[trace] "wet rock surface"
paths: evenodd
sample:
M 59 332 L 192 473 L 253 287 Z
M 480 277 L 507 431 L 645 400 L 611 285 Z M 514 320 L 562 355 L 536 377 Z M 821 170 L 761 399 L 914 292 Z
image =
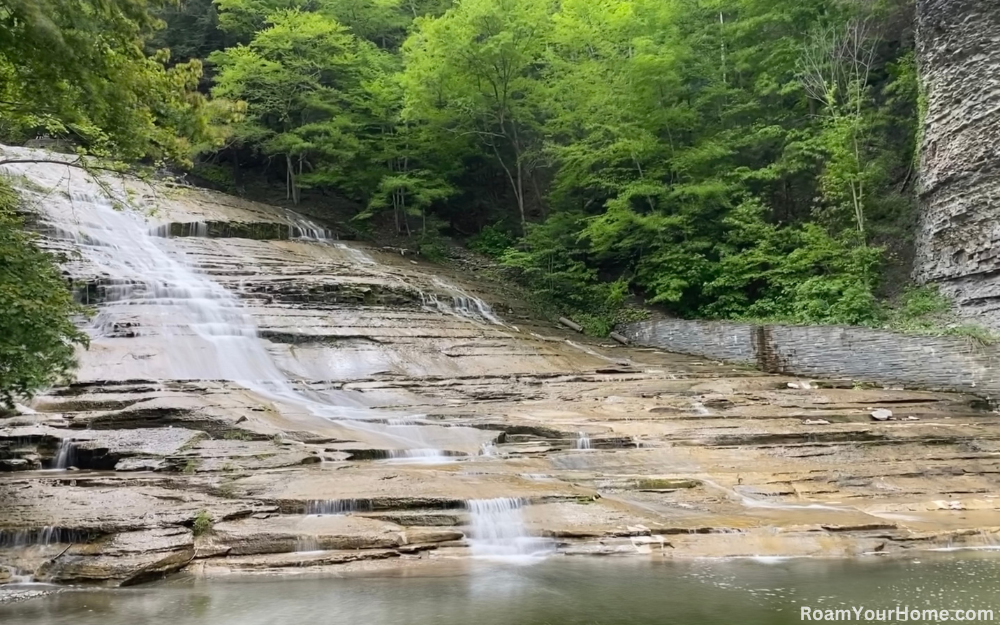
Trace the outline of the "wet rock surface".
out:
M 155 220 L 133 215 L 139 235 L 165 224 L 213 223 L 210 237 L 191 227 L 154 241 L 160 264 L 182 263 L 196 274 L 182 276 L 215 307 L 229 332 L 221 343 L 178 322 L 181 291 L 146 297 L 151 285 L 122 285 L 118 258 L 87 247 L 66 266 L 78 283 L 113 285 L 129 293 L 129 300 L 102 298 L 77 384 L 53 389 L 0 426 L 0 570 L 63 583 L 134 584 L 183 569 L 199 572 L 280 571 L 383 559 L 419 560 L 467 556 L 475 531 L 469 500 L 513 501 L 529 534 L 550 539 L 558 553 L 655 557 L 751 555 L 852 555 L 991 544 L 1000 528 L 1000 504 L 994 495 L 1000 468 L 1000 418 L 968 395 L 853 387 L 852 381 L 806 381 L 659 351 L 590 340 L 536 319 L 500 286 L 390 252 L 304 234 L 321 232 L 277 209 L 195 190 L 174 190 L 162 198 Z M 101 217 L 91 203 L 59 197 L 42 207 L 53 249 L 85 245 L 50 234 L 78 230 Z M 38 185 L 56 183 L 65 172 L 54 166 L 24 167 Z M 257 224 L 252 239 L 230 224 Z M 266 237 L 287 227 L 300 228 L 289 237 Z M 878 410 L 892 411 L 892 420 L 872 420 Z

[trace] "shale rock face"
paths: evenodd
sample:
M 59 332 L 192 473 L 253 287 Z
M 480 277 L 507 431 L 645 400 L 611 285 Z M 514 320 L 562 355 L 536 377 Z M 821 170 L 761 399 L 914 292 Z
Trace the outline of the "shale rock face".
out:
M 914 275 L 918 281 L 938 283 L 944 293 L 954 298 L 963 315 L 982 317 L 976 321 L 1000 329 L 1000 151 L 1000 4 L 992 0 L 919 0 L 918 5 L 918 53 L 927 105 L 921 167 L 921 218 Z

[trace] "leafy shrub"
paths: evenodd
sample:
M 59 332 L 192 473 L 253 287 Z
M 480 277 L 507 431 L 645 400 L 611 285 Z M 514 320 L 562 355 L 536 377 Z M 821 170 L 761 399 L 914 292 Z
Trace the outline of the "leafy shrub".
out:
M 448 257 L 448 248 L 446 242 L 440 235 L 433 233 L 425 233 L 418 236 L 417 247 L 420 255 L 433 262 L 440 262 L 444 260 Z
M 72 318 L 86 311 L 74 301 L 53 256 L 38 248 L 33 235 L 25 231 L 22 223 L 15 213 L 19 201 L 17 194 L 6 180 L 0 179 L 0 405 L 12 407 L 16 398 L 29 398 L 40 389 L 68 379 L 76 365 L 75 346 L 87 344 L 87 336 L 74 325 Z
M 213 524 L 213 520 L 207 511 L 203 510 L 198 512 L 194 519 L 192 526 L 192 531 L 195 536 L 199 536 L 211 531 Z
M 728 228 L 717 269 L 717 277 L 705 286 L 705 292 L 713 301 L 702 309 L 707 316 L 734 319 L 769 319 L 800 323 L 835 323 L 869 325 L 878 321 L 880 313 L 875 291 L 884 251 L 880 248 L 862 245 L 849 235 L 834 237 L 818 225 L 808 223 L 798 227 L 783 227 L 767 223 L 763 220 L 764 208 L 756 202 L 747 202 L 736 209 L 725 221 Z
M 467 246 L 474 251 L 478 252 L 486 256 L 496 259 L 502 258 L 505 252 L 513 245 L 514 241 L 513 237 L 505 230 L 501 224 L 487 225 L 476 235 L 468 240 Z

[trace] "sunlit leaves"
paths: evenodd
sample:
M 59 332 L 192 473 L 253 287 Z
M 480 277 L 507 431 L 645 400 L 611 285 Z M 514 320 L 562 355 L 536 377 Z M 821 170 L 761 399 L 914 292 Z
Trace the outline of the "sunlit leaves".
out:
M 24 231 L 20 222 L 16 217 L 17 197 L 7 180 L 0 180 L 0 407 L 11 407 L 15 402 L 68 377 L 75 366 L 75 347 L 86 344 L 86 335 L 79 331 L 72 322 L 71 315 L 83 312 L 74 302 L 53 257 L 37 248 L 33 236 Z

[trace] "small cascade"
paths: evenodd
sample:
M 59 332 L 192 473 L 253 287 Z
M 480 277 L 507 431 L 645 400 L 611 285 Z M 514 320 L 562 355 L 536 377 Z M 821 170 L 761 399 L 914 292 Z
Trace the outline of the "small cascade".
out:
M 495 457 L 499 456 L 499 452 L 494 440 L 489 442 L 485 443 L 481 446 L 480 455 L 486 457 Z
M 299 214 L 286 209 L 285 212 L 287 219 L 292 223 L 289 226 L 289 239 L 302 239 L 316 241 L 332 241 L 338 238 L 336 233 Z
M 86 542 L 90 536 L 84 532 L 64 529 L 48 526 L 37 529 L 23 530 L 0 530 L 0 548 L 7 549 L 22 549 L 32 547 L 41 547 L 60 544 Z
M 432 282 L 450 296 L 451 302 L 443 301 L 437 294 L 421 292 L 422 303 L 425 308 L 451 315 L 480 322 L 484 321 L 492 324 L 506 327 L 503 321 L 498 318 L 489 305 L 483 300 L 470 294 L 462 289 L 439 278 L 435 277 Z
M 10 566 L 0 565 L 0 571 L 7 571 L 9 581 L 6 583 L 13 585 L 22 585 L 31 584 L 34 580 L 33 576 L 24 573 L 16 567 Z
M 76 465 L 76 458 L 75 447 L 71 439 L 62 439 L 53 467 L 58 470 L 65 470 Z
M 321 546 L 318 540 L 315 536 L 301 536 L 296 540 L 295 547 L 295 552 L 300 553 L 313 553 L 322 551 Z
M 511 498 L 496 498 L 498 499 L 470 500 L 465 503 L 470 515 L 470 532 L 469 542 L 474 556 L 488 558 L 500 558 L 510 560 L 532 560 L 550 553 L 554 550 L 554 544 L 546 539 L 533 537 L 528 534 L 522 515 L 522 507 L 526 504 L 526 500 Z
M 696 414 L 703 416 L 711 416 L 712 412 L 702 403 L 699 401 L 692 401 L 692 408 Z
M 308 502 L 306 506 L 306 515 L 329 516 L 341 516 L 350 514 L 356 512 L 367 512 L 373 510 L 373 505 L 371 500 L 363 499 L 336 499 L 332 500 L 313 500 Z
M 389 450 L 387 461 L 394 464 L 442 464 L 451 463 L 456 461 L 456 456 L 447 454 L 441 450 L 433 449 L 401 449 L 399 450 Z
M 588 450 L 592 449 L 591 444 L 591 440 L 585 432 L 581 431 L 578 433 L 578 437 L 575 444 L 575 448 L 579 450 Z
M 333 243 L 335 247 L 343 252 L 358 264 L 371 266 L 376 264 L 375 260 L 363 251 L 342 243 Z
M 209 229 L 209 224 L 205 222 L 188 222 L 190 223 L 163 224 L 153 227 L 147 231 L 150 236 L 161 238 L 183 237 L 207 238 L 210 236 Z

